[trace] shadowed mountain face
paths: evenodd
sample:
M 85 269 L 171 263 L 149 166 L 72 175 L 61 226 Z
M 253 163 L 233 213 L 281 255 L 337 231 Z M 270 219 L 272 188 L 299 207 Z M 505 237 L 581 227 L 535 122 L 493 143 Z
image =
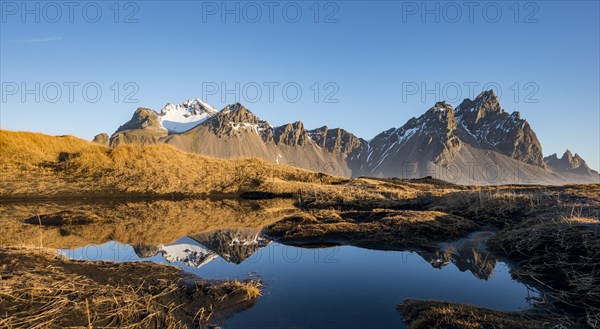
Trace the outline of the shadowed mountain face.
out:
M 458 106 L 455 112 L 458 120 L 477 140 L 479 146 L 488 149 L 493 150 L 517 160 L 544 168 L 544 164 L 541 145 L 536 135 L 530 127 L 526 120 L 521 119 L 519 112 L 507 113 L 501 108 L 496 94 L 492 91 L 487 91 L 482 93 L 474 100 L 466 99 Z
M 169 104 L 159 113 L 146 109 L 138 109 L 131 120 L 119 128 L 110 139 L 111 146 L 126 143 L 144 144 L 162 142 L 172 145 L 184 151 L 215 157 L 230 159 L 250 157 L 260 158 L 276 164 L 285 164 L 341 176 L 354 177 L 362 176 L 416 178 L 430 176 L 455 183 L 472 184 L 507 184 L 514 183 L 537 184 L 600 183 L 600 177 L 577 155 L 559 159 L 555 155 L 543 159 L 542 148 L 536 134 L 518 112 L 508 113 L 503 110 L 495 93 L 491 90 L 483 92 L 473 100 L 466 99 L 455 109 L 449 104 L 440 101 L 418 118 L 412 118 L 401 127 L 389 129 L 366 141 L 341 128 L 330 129 L 326 126 L 307 131 L 301 121 L 274 127 L 237 102 L 218 112 L 199 100 L 191 100 L 177 106 Z M 172 127 L 164 127 L 167 121 Z

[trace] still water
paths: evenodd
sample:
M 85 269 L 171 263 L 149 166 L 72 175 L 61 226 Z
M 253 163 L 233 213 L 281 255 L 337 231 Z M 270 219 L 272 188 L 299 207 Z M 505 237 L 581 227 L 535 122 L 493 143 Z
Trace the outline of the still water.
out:
M 147 261 L 175 265 L 202 278 L 213 279 L 235 279 L 260 278 L 264 285 L 263 294 L 251 308 L 235 315 L 222 324 L 226 328 L 404 328 L 402 318 L 394 307 L 405 299 L 442 300 L 472 304 L 498 310 L 522 310 L 529 307 L 528 298 L 537 296 L 536 292 L 511 278 L 508 265 L 498 260 L 470 240 L 448 246 L 446 257 L 442 259 L 407 251 L 386 251 L 365 249 L 349 246 L 302 248 L 271 242 L 256 230 L 247 229 L 216 230 L 193 237 L 183 237 L 174 243 L 155 246 L 139 245 L 131 246 L 112 241 L 104 244 L 59 251 L 73 259 L 123 261 Z

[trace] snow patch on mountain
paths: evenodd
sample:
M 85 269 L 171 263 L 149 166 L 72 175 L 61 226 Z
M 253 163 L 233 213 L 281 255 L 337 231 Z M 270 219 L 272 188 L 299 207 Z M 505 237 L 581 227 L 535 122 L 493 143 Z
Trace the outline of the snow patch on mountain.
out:
M 190 238 L 185 237 L 172 244 L 157 246 L 166 261 L 171 262 L 176 262 L 181 263 L 187 266 L 199 268 L 204 265 L 210 262 L 218 256 L 217 254 Z
M 166 104 L 164 108 L 160 112 L 159 116 L 162 126 L 170 132 L 174 133 L 178 133 L 186 131 L 196 126 L 217 113 L 216 109 L 197 98 L 195 99 L 191 99 L 177 105 L 170 103 Z

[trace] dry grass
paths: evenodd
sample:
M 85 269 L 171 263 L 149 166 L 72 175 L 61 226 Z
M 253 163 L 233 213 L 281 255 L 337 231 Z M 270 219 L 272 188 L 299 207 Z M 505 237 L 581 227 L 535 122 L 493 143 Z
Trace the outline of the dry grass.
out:
M 435 241 L 449 240 L 464 236 L 480 226 L 474 222 L 461 217 L 434 211 L 423 211 L 375 209 L 368 211 L 353 211 L 319 210 L 285 218 L 278 222 L 265 228 L 263 232 L 278 241 L 286 243 L 299 244 L 339 243 L 377 249 L 403 250 L 407 248 L 433 251 L 439 248 Z
M 108 197 L 139 196 L 204 196 L 219 193 L 263 197 L 284 196 L 288 204 L 269 207 L 218 206 L 202 201 L 187 202 L 163 201 L 132 203 L 89 210 L 86 205 L 76 211 L 52 204 L 45 212 L 29 205 L 25 211 L 17 205 L 3 205 L 0 212 L 0 224 L 3 228 L 2 241 L 9 245 L 45 245 L 53 247 L 73 247 L 116 239 L 122 242 L 152 244 L 171 242 L 181 236 L 238 223 L 242 226 L 256 227 L 286 218 L 268 227 L 267 232 L 283 241 L 305 243 L 345 243 L 380 249 L 419 248 L 432 251 L 437 248 L 435 241 L 459 238 L 484 225 L 493 225 L 502 230 L 492 242 L 495 251 L 521 263 L 521 270 L 514 272 L 518 277 L 535 283 L 548 292 L 548 301 L 569 305 L 583 312 L 589 326 L 600 325 L 599 306 L 598 218 L 600 213 L 600 184 L 555 187 L 539 186 L 523 186 L 471 187 L 454 185 L 430 179 L 413 180 L 361 178 L 349 180 L 253 159 L 221 160 L 185 153 L 167 145 L 121 146 L 111 149 L 72 137 L 55 137 L 31 133 L 0 131 L 0 198 L 90 196 Z M 487 327 L 469 315 L 473 308 L 446 306 L 426 315 L 423 323 L 451 327 Z M 90 319 L 94 319 L 95 300 L 88 298 L 88 306 L 77 310 L 86 322 L 89 309 Z M 214 317 L 209 306 L 193 310 L 194 317 L 205 320 Z M 497 315 L 479 310 L 475 314 L 503 323 Z M 33 225 L 24 225 L 20 221 L 28 218 Z M 431 323 L 434 313 L 442 322 Z M 237 291 L 234 282 L 229 291 Z M 293 209 L 291 201 L 301 210 Z M 427 313 L 426 308 L 415 309 Z
M 560 318 L 542 314 L 530 313 L 510 312 L 496 311 L 470 305 L 432 301 L 406 300 L 397 307 L 398 311 L 403 315 L 405 321 L 410 329 L 440 328 L 459 329 L 510 328 L 530 329 L 545 328 L 566 328 L 560 324 L 565 323 L 570 328 L 578 328 L 578 325 L 569 321 L 565 318 Z
M 519 278 L 542 287 L 545 292 L 544 296 L 548 301 L 576 308 L 587 317 L 589 324 L 597 326 L 600 322 L 600 225 L 597 219 L 587 218 L 569 218 L 537 223 L 530 222 L 517 228 L 503 230 L 489 242 L 491 246 L 496 252 L 519 262 L 519 268 L 512 273 Z
M 258 159 L 221 160 L 182 152 L 175 148 L 167 145 L 148 145 L 144 146 L 124 145 L 111 149 L 73 137 L 55 137 L 35 133 L 0 131 L 0 146 L 2 153 L 0 160 L 3 180 L 0 184 L 0 197 L 28 197 L 44 195 L 51 196 L 136 194 L 153 195 L 183 194 L 188 195 L 205 195 L 213 192 L 222 193 L 238 193 L 250 190 L 257 190 L 275 193 L 291 193 L 308 184 L 327 184 L 346 181 L 344 179 L 287 166 L 268 163 Z
M 173 267 L 147 263 L 130 263 L 120 264 L 101 262 L 77 262 L 57 258 L 51 252 L 43 250 L 1 248 L 0 256 L 0 328 L 96 327 L 143 328 L 157 327 L 166 328 L 184 328 L 205 324 L 226 308 L 230 310 L 237 305 L 238 309 L 248 307 L 260 294 L 260 282 L 245 283 L 237 281 L 229 282 L 197 282 L 184 285 L 180 271 Z M 210 310 L 211 316 L 197 317 L 196 313 L 201 309 Z

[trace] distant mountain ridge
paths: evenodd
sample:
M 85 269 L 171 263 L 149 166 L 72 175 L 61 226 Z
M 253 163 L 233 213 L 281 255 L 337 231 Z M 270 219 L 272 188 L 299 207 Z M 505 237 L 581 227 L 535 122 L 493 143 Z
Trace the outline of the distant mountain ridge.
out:
M 579 157 L 568 152 L 560 159 L 555 155 L 544 158 L 539 140 L 527 121 L 521 118 L 519 112 L 507 113 L 500 105 L 497 95 L 490 89 L 481 93 L 474 100 L 466 99 L 455 108 L 445 102 L 438 102 L 421 116 L 407 121 L 403 126 L 384 131 L 368 141 L 358 137 L 345 129 L 322 127 L 308 131 L 300 121 L 275 127 L 255 115 L 240 103 L 231 104 L 219 111 L 198 99 L 189 100 L 179 105 L 167 104 L 160 113 L 144 108 L 137 109 L 131 120 L 119 127 L 110 138 L 110 146 L 126 143 L 144 144 L 167 143 L 187 152 L 228 159 L 251 157 L 259 158 L 278 164 L 286 164 L 317 171 L 350 177 L 365 176 L 415 178 L 430 176 L 452 182 L 467 184 L 507 184 L 514 183 L 537 184 L 600 183 L 600 176 Z

